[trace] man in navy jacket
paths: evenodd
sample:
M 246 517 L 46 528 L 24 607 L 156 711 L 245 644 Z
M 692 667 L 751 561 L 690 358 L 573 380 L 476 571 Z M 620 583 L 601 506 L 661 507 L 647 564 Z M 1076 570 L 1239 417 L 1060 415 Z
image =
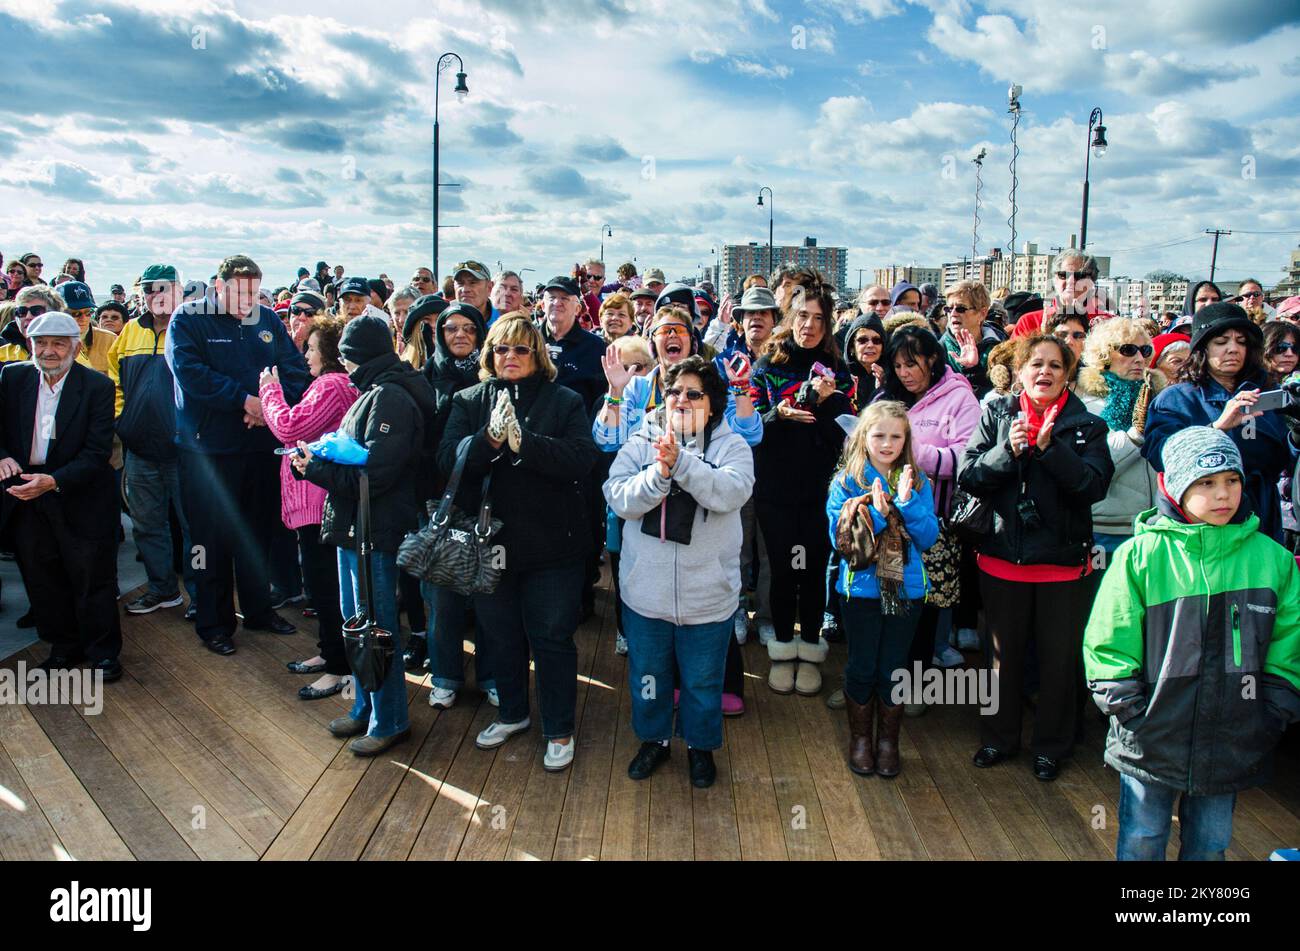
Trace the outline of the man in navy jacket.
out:
M 279 466 L 274 451 L 279 444 L 265 424 L 258 395 L 258 378 L 263 368 L 276 367 L 287 400 L 292 405 L 300 399 L 310 381 L 305 361 L 275 312 L 259 303 L 261 269 L 249 258 L 239 254 L 222 261 L 210 295 L 181 305 L 172 319 L 165 349 L 175 380 L 177 445 L 179 450 L 181 493 L 191 536 L 190 556 L 197 573 L 197 632 L 210 650 L 223 655 L 234 653 L 234 589 L 237 584 L 245 629 L 290 634 L 295 628 L 271 608 L 268 562 L 271 532 L 279 515 Z

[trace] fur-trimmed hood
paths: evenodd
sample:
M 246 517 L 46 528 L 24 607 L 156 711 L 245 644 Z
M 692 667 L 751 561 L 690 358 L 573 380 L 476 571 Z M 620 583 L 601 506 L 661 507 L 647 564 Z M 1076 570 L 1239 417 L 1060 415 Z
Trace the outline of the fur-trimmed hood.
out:
M 1104 398 L 1109 394 L 1109 386 L 1099 369 L 1085 365 L 1079 369 L 1077 376 L 1077 391 L 1082 395 Z M 1168 385 L 1168 379 L 1163 373 L 1149 367 L 1144 373 L 1143 380 L 1150 385 L 1153 397 Z

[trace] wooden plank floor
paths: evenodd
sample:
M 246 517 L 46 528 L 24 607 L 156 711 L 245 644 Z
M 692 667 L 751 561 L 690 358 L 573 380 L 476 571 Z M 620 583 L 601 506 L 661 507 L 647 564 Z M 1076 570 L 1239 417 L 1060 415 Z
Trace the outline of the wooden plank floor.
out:
M 493 752 L 478 751 L 472 740 L 495 713 L 475 689 L 466 689 L 454 710 L 437 712 L 428 706 L 428 678 L 407 677 L 413 738 L 376 759 L 359 759 L 325 731 L 325 722 L 347 710 L 342 698 L 303 704 L 294 692 L 309 679 L 289 674 L 284 662 L 314 653 L 309 620 L 298 635 L 237 634 L 238 655 L 223 659 L 204 650 L 177 609 L 125 620 L 124 680 L 105 687 L 103 712 L 93 716 L 71 706 L 0 706 L 0 859 L 695 859 L 1113 859 L 1119 778 L 1100 761 L 1104 724 L 1089 711 L 1086 742 L 1052 785 L 1033 780 L 1026 756 L 996 770 L 977 770 L 969 760 L 977 744 L 978 717 L 973 708 L 940 707 L 903 725 L 903 773 L 894 781 L 852 776 L 844 766 L 847 721 L 816 698 L 780 697 L 765 689 L 766 653 L 754 640 L 745 646 L 748 714 L 727 722 L 717 785 L 705 791 L 689 786 L 683 747 L 649 782 L 631 782 L 624 771 L 638 744 L 631 727 L 625 660 L 614 654 L 608 585 L 602 585 L 597 615 L 579 630 L 578 751 L 571 771 L 552 775 L 541 768 L 542 737 L 537 729 Z M 1229 858 L 1259 861 L 1274 848 L 1300 844 L 1300 762 L 1280 756 L 1274 784 L 1240 796 Z M 845 649 L 836 644 L 826 667 L 827 691 L 837 684 Z M 10 658 L 1 667 L 40 660 L 39 646 Z

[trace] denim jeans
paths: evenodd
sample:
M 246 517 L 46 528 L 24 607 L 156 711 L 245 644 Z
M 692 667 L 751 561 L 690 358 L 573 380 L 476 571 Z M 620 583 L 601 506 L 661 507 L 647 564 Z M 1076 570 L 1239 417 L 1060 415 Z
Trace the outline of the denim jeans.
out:
M 193 601 L 196 591 L 190 536 L 181 500 L 177 460 L 152 462 L 129 450 L 124 453 L 124 471 L 134 538 L 147 575 L 149 592 L 163 598 L 170 598 L 178 592 L 173 565 L 173 546 L 169 520 L 169 508 L 174 507 L 183 531 L 183 579 L 186 590 Z
M 350 715 L 353 719 L 368 721 L 368 735 L 379 739 L 405 731 L 409 726 L 408 707 L 402 649 L 399 642 L 387 676 L 379 691 L 371 693 L 355 688 L 355 699 Z M 375 597 L 370 611 L 376 624 L 400 638 L 397 625 L 397 577 L 396 554 L 392 552 L 373 552 L 370 559 L 372 572 L 371 585 Z M 356 615 L 359 596 L 357 570 L 357 552 L 341 548 L 337 550 L 340 585 L 340 607 L 345 621 Z
M 1232 822 L 1236 793 L 1195 796 L 1171 787 L 1143 781 L 1121 772 L 1117 861 L 1164 861 L 1176 802 L 1180 823 L 1180 840 L 1179 861 L 1223 861 L 1232 836 Z
M 534 663 L 543 734 L 548 740 L 573 736 L 576 702 L 577 652 L 574 635 L 579 622 L 583 587 L 586 579 L 586 561 L 577 561 L 536 569 L 504 572 L 495 594 L 474 596 L 475 609 L 484 633 L 499 695 L 499 721 L 514 724 L 529 717 L 528 665 L 530 650 Z
M 906 669 L 909 650 L 920 618 L 923 601 L 917 600 L 908 602 L 909 612 L 901 617 L 882 614 L 880 599 L 846 598 L 840 602 L 848 648 L 848 655 L 845 671 L 845 692 L 855 703 L 864 704 L 875 694 L 885 706 L 894 706 L 892 699 L 894 670 Z
M 420 585 L 421 593 L 428 604 L 426 633 L 432 685 L 443 689 L 458 690 L 464 686 L 463 636 L 472 599 L 445 587 L 431 585 L 422 581 Z M 481 625 L 476 618 L 475 655 L 476 682 L 479 689 L 485 691 L 495 688 L 495 681 L 491 675 L 486 640 L 482 635 Z
M 673 690 L 680 690 L 676 733 L 685 737 L 688 747 L 713 751 L 723 745 L 721 700 L 725 661 L 732 630 L 731 619 L 705 624 L 679 626 L 664 620 L 646 618 L 624 605 L 624 623 L 629 649 L 629 681 L 632 692 L 632 715 L 634 730 L 642 741 L 668 741 L 673 734 Z M 679 679 L 674 684 L 674 657 Z

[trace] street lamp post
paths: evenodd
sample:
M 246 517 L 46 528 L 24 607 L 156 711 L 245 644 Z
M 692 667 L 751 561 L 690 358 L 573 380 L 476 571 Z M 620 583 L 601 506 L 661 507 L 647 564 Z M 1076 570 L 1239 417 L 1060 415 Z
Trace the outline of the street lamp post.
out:
M 988 152 L 984 147 L 972 160 L 976 168 L 975 205 L 971 256 L 973 261 L 978 255 L 978 232 L 980 221 L 979 213 L 981 201 L 982 179 L 982 163 Z
M 605 237 L 612 237 L 612 230 L 610 224 L 605 224 L 601 226 L 600 235 L 600 262 L 604 265 L 604 241 Z
M 457 81 L 454 92 L 461 101 L 468 95 L 468 89 L 463 61 L 459 55 L 453 52 L 446 52 L 439 57 L 435 73 L 435 115 L 433 131 L 433 186 L 432 209 L 432 266 L 435 282 L 440 281 L 438 268 L 439 248 L 439 193 L 440 185 L 439 94 L 441 73 L 451 66 L 453 58 L 460 69 L 456 74 Z
M 758 206 L 763 206 L 763 193 L 765 190 L 768 194 L 769 202 L 768 206 L 769 214 L 768 270 L 769 276 L 774 270 L 774 261 L 773 257 L 774 251 L 773 237 L 774 229 L 773 225 L 774 221 L 774 198 L 772 188 L 765 186 L 759 189 L 757 202 Z
M 1085 153 L 1085 178 L 1083 188 L 1082 211 L 1079 250 L 1083 251 L 1086 247 L 1090 179 L 1090 157 L 1095 154 L 1099 157 L 1105 154 L 1108 145 L 1105 134 L 1102 111 L 1099 106 L 1091 110 L 1088 126 L 1088 147 Z

